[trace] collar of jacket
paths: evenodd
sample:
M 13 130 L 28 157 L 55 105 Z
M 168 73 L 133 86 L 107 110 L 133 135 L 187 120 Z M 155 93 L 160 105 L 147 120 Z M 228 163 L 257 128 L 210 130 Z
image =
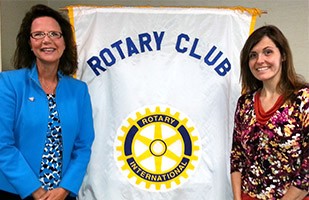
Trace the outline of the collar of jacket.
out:
M 35 62 L 31 65 L 29 75 L 31 79 L 32 79 L 39 85 L 40 85 L 39 80 L 37 66 Z M 64 75 L 59 69 L 57 73 L 59 81 L 61 80 L 61 79 Z

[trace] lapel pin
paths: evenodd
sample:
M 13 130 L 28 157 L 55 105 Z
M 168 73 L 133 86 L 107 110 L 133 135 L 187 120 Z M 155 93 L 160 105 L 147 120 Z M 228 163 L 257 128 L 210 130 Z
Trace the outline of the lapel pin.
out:
M 35 100 L 34 97 L 29 97 L 29 100 L 32 102 Z

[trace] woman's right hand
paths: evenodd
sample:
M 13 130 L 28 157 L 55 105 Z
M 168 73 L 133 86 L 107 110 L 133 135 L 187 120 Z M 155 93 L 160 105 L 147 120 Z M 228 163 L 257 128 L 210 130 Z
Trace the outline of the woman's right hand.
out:
M 39 188 L 35 191 L 32 193 L 32 198 L 33 196 L 34 200 L 40 200 L 40 196 L 41 198 L 47 191 L 40 187 L 41 188 Z

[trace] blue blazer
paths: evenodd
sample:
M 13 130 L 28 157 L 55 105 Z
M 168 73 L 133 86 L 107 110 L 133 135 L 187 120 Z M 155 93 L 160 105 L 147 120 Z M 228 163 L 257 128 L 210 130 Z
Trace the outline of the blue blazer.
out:
M 18 194 L 23 198 L 27 197 L 41 186 L 39 179 L 40 164 L 46 137 L 48 117 L 49 115 L 47 97 L 40 84 L 38 78 L 38 74 L 36 64 L 29 69 L 23 69 L 4 72 L 0 73 L 0 190 Z M 94 138 L 94 132 L 91 103 L 87 85 L 83 82 L 68 76 L 63 75 L 59 72 L 58 74 L 59 80 L 56 90 L 56 101 L 62 128 L 63 148 L 63 156 L 62 179 L 59 187 L 69 190 L 73 195 L 77 195 L 87 168 L 91 152 L 91 148 Z

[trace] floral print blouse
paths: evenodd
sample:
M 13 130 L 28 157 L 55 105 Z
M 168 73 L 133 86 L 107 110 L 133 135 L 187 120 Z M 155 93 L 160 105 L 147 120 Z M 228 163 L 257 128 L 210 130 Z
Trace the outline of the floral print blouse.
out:
M 308 150 L 309 134 L 309 88 L 301 88 L 298 92 L 294 101 L 290 103 L 283 103 L 264 125 L 257 122 L 256 115 L 254 108 L 254 98 L 256 92 L 249 94 L 243 95 L 239 98 L 235 114 L 235 123 L 233 135 L 233 142 L 231 154 L 231 173 L 237 171 L 242 173 L 242 191 L 247 194 L 258 199 L 273 200 L 282 198 L 291 185 L 303 190 L 308 191 L 309 185 L 309 154 Z

